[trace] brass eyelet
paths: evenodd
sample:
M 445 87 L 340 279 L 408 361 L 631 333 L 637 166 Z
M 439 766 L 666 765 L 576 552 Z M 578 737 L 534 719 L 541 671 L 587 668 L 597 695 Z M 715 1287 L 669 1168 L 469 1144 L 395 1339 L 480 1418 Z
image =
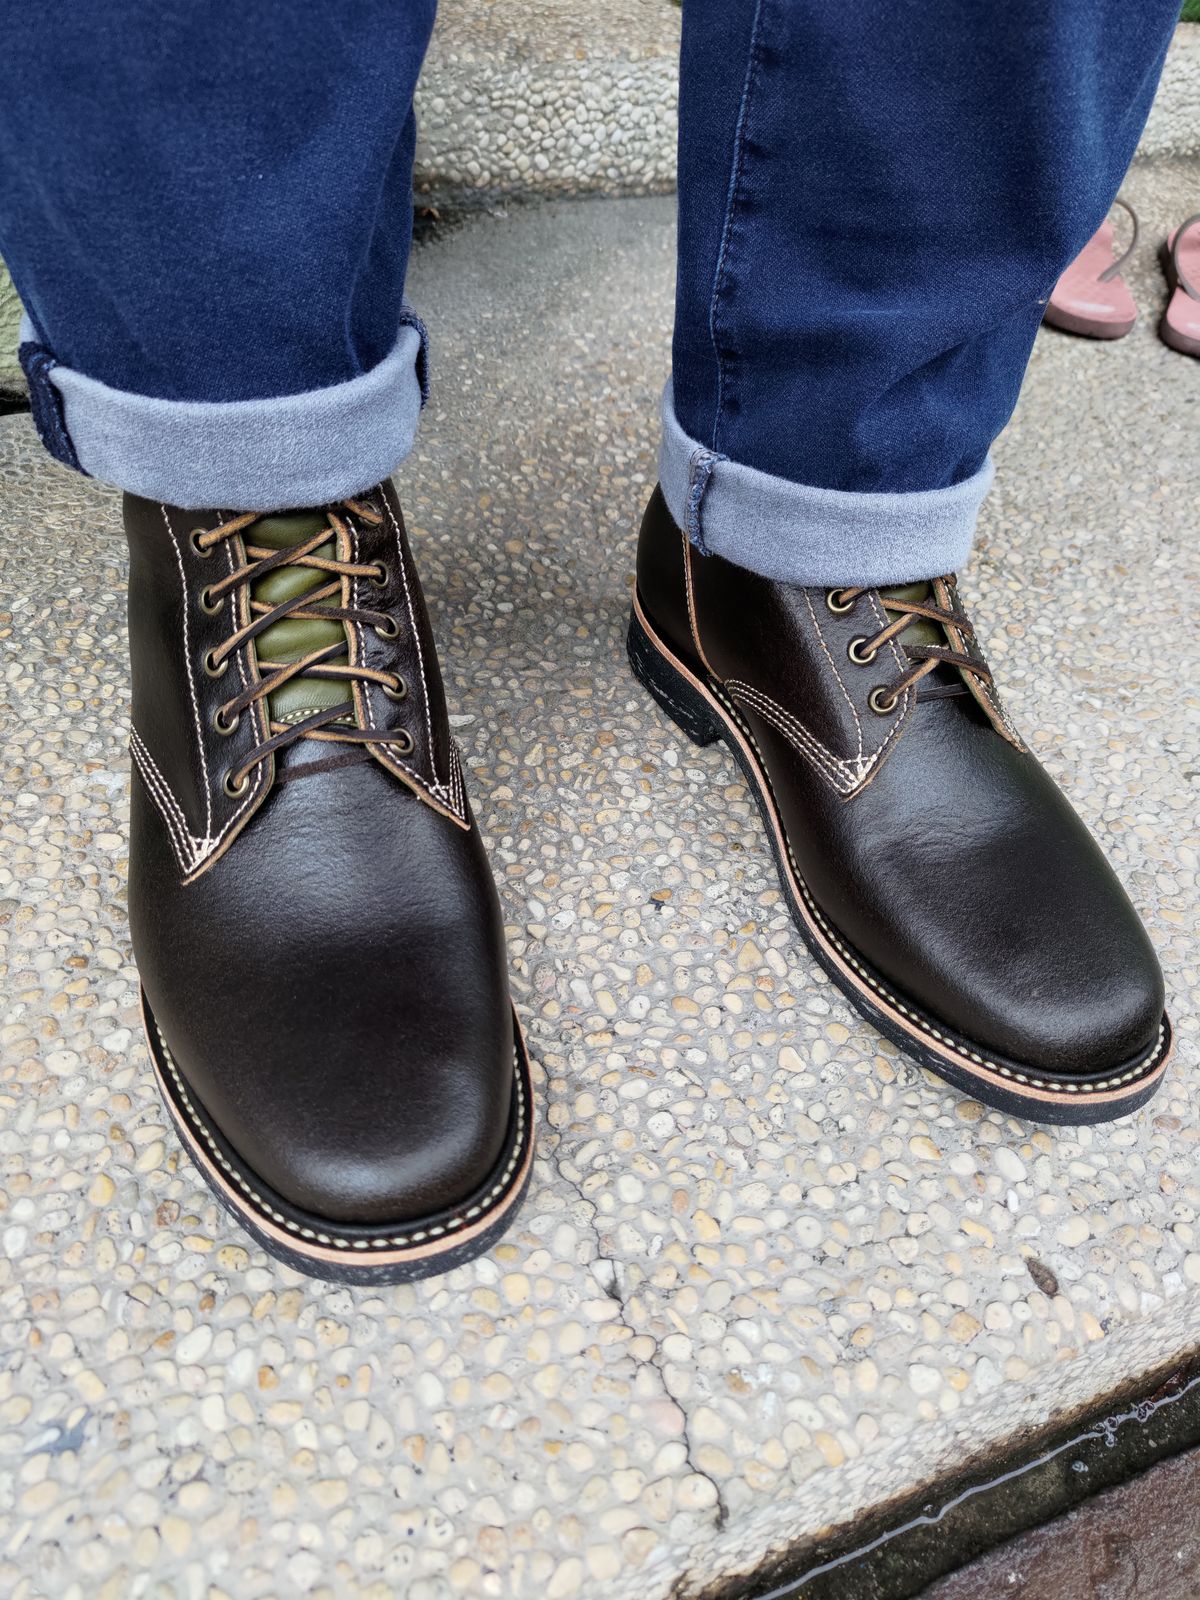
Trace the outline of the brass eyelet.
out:
M 397 675 L 396 686 L 383 685 L 383 693 L 390 699 L 397 702 L 405 700 L 408 694 L 408 686 L 406 680 Z
M 388 616 L 385 624 L 378 624 L 374 626 L 374 631 L 379 638 L 386 640 L 394 640 L 399 636 L 400 628 L 394 617 Z
M 200 528 L 193 528 L 189 534 L 189 543 L 194 554 L 203 559 L 207 559 L 213 554 L 215 547 L 202 548 L 199 541 L 207 530 Z
M 848 646 L 847 653 L 851 661 L 858 665 L 865 665 L 873 661 L 878 653 L 878 647 L 868 647 L 868 640 L 864 637 L 860 636 L 851 640 Z
M 207 586 L 200 591 L 199 602 L 201 608 L 207 615 L 214 615 L 219 612 L 224 602 L 221 598 L 213 598 L 210 586 Z
M 396 747 L 401 755 L 408 755 L 412 753 L 415 747 L 413 737 L 405 729 L 398 729 L 388 742 Z
M 841 602 L 836 597 L 844 595 L 845 591 L 838 589 L 826 590 L 825 601 L 828 610 L 835 615 L 846 614 L 853 610 L 857 600 L 853 598 L 846 602 Z
M 227 772 L 224 777 L 223 786 L 224 793 L 231 799 L 239 799 L 245 796 L 251 786 L 251 779 L 249 773 L 244 774 L 240 782 L 235 785 L 232 781 L 232 772 Z
M 381 561 L 377 561 L 374 565 L 374 569 L 367 580 L 376 587 L 381 588 L 386 587 L 389 581 L 389 575 L 386 565 Z
M 224 676 L 230 665 L 230 657 L 226 657 L 218 667 L 213 659 L 215 653 L 212 649 L 205 653 L 202 661 L 203 669 L 206 675 L 213 679 L 218 679 Z
M 222 707 L 218 707 L 212 716 L 212 727 L 220 735 L 226 738 L 235 732 L 241 721 L 241 712 L 234 714 L 231 718 L 227 718 Z
M 873 689 L 868 697 L 868 704 L 871 710 L 881 716 L 889 716 L 895 709 L 898 702 L 896 695 L 892 693 L 884 686 L 878 686 Z

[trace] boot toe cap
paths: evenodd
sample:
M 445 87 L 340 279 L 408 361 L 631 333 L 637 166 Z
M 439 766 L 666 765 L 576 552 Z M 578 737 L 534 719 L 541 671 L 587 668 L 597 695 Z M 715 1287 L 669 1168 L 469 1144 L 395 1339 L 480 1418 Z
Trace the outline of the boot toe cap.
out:
M 510 1010 L 494 1030 L 429 1029 L 418 1038 L 392 1040 L 390 1050 L 338 1050 L 314 1033 L 312 1054 L 264 1062 L 261 1051 L 218 1076 L 175 1061 L 192 1112 L 226 1155 L 231 1171 L 274 1203 L 312 1222 L 370 1229 L 425 1221 L 466 1205 L 483 1190 L 501 1165 L 514 1111 L 516 1023 Z

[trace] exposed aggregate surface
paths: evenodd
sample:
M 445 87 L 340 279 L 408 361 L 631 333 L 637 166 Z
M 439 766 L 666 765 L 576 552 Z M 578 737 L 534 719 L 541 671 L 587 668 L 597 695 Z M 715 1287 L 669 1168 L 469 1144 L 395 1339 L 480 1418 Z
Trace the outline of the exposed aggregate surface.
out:
M 672 211 L 665 199 L 558 204 L 479 220 L 416 252 L 411 292 L 434 332 L 434 393 L 419 449 L 398 476 L 442 652 L 450 704 L 507 913 L 515 991 L 536 1060 L 540 1146 L 530 1195 L 508 1239 L 483 1260 L 417 1287 L 361 1291 L 310 1283 L 252 1249 L 213 1202 L 168 1129 L 141 1042 L 124 909 L 127 809 L 124 553 L 117 496 L 50 463 L 24 415 L 0 419 L 0 1592 L 19 1600 L 255 1600 L 274 1595 L 666 1600 L 922 1483 L 971 1452 L 1104 1392 L 1191 1344 L 1200 1308 L 1195 815 L 1200 756 L 1195 446 L 1200 418 L 1196 367 L 1153 337 L 1161 285 L 1148 242 L 1132 274 L 1144 321 L 1113 348 L 1043 334 L 1017 418 L 997 449 L 999 476 L 963 586 L 1013 715 L 1101 840 L 1150 925 L 1166 970 L 1180 1050 L 1164 1090 L 1143 1112 L 1110 1127 L 1053 1132 L 983 1110 L 907 1062 L 842 1000 L 810 961 L 788 919 L 753 805 L 724 749 L 695 750 L 629 679 L 622 644 L 636 518 L 654 480 L 655 408 L 669 353 Z M 1190 176 L 1163 168 L 1129 180 L 1151 240 L 1187 210 Z

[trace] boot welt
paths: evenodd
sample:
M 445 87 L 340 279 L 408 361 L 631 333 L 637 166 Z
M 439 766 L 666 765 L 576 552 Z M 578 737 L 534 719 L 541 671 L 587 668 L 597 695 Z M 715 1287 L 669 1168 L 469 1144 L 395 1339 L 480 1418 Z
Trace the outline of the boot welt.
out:
M 1039 1122 L 1068 1125 L 1094 1124 L 1123 1116 L 1145 1104 L 1159 1088 L 1173 1048 L 1171 1024 L 1164 1013 L 1156 1042 L 1144 1056 L 1095 1078 L 1060 1076 L 1005 1059 L 964 1037 L 902 993 L 850 944 L 820 909 L 797 868 L 764 765 L 748 727 L 714 681 L 702 681 L 677 657 L 655 628 L 635 591 L 627 648 L 634 676 L 694 743 L 704 746 L 723 739 L 741 768 L 762 817 L 793 918 L 810 952 L 853 1006 L 908 1055 L 965 1094 L 1001 1111 Z
M 532 1084 L 528 1054 L 518 1018 L 513 1012 L 514 1062 L 513 1094 L 504 1148 L 489 1178 L 460 1205 L 427 1218 L 406 1219 L 402 1224 L 358 1227 L 317 1217 L 299 1210 L 274 1192 L 231 1148 L 188 1087 L 159 1028 L 143 990 L 141 1000 L 147 1044 L 162 1097 L 187 1153 L 221 1205 L 270 1255 L 310 1277 L 361 1285 L 408 1282 L 443 1273 L 486 1252 L 509 1227 L 526 1191 L 531 1170 L 534 1141 Z

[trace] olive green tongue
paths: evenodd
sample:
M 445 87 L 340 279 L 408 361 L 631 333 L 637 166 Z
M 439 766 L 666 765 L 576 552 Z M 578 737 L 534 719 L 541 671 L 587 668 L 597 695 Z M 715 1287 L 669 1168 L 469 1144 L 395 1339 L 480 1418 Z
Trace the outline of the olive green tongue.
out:
M 930 646 L 946 645 L 946 641 L 939 626 L 923 618 L 914 618 L 898 637 L 897 643 Z M 932 585 L 926 581 L 911 584 L 892 586 L 879 589 L 881 596 L 906 602 L 923 603 L 932 600 Z
M 263 662 L 287 663 L 347 639 L 341 622 L 287 618 L 265 629 L 255 640 L 259 664 Z M 295 723 L 314 713 L 346 702 L 350 696 L 346 683 L 299 674 L 269 696 L 271 720 Z M 327 524 L 323 513 L 300 511 L 263 517 L 246 532 L 247 543 L 275 550 L 299 545 Z M 284 566 L 251 583 L 252 598 L 272 607 L 319 588 L 329 580 L 324 572 L 303 567 Z M 313 553 L 326 558 L 337 558 L 336 544 L 333 535 Z
M 940 625 L 919 617 L 913 619 L 895 640 L 898 645 L 947 647 L 950 642 Z M 931 582 L 924 581 L 911 584 L 891 586 L 878 590 L 882 596 L 908 602 L 921 603 L 935 601 Z M 929 682 L 948 685 L 961 682 L 961 675 L 955 667 L 941 662 L 929 676 Z

